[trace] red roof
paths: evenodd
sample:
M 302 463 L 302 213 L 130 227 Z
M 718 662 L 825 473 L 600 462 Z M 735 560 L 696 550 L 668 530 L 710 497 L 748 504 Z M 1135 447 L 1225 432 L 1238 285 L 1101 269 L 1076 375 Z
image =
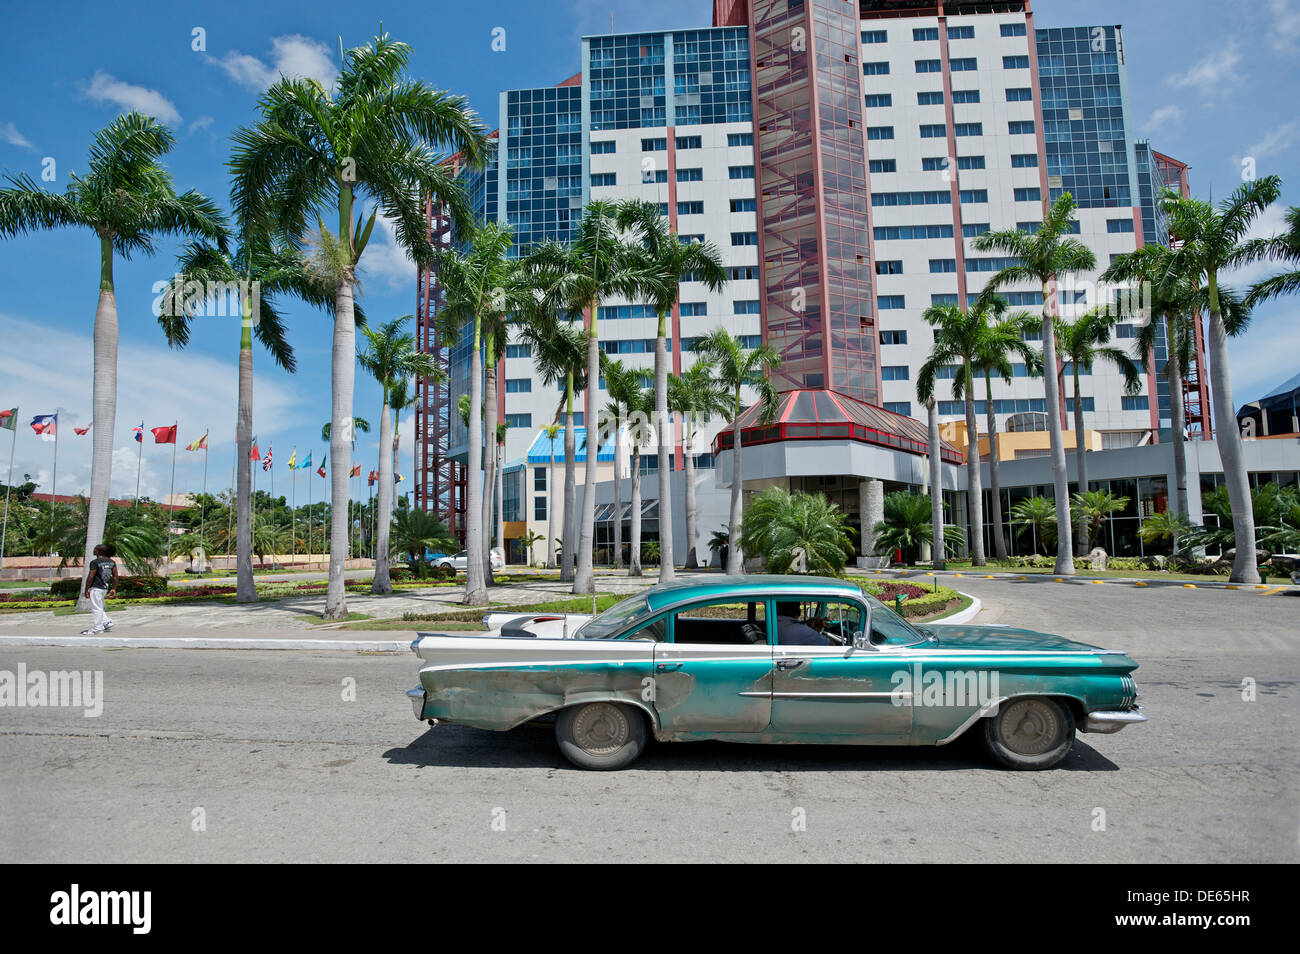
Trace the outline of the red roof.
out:
M 920 455 L 929 454 L 928 432 L 925 425 L 914 419 L 827 389 L 797 389 L 780 393 L 775 415 L 768 421 L 760 420 L 761 406 L 756 404 L 744 409 L 738 419 L 744 446 L 792 440 L 825 440 L 844 439 L 878 445 Z M 713 454 L 733 448 L 734 422 L 714 436 Z M 963 455 L 951 444 L 941 441 L 941 459 L 958 465 L 964 461 Z
M 82 499 L 80 495 L 56 495 L 55 502 L 61 504 L 75 504 Z M 153 505 L 171 511 L 181 511 L 189 509 L 189 505 L 155 503 Z M 123 507 L 132 507 L 136 501 L 132 499 L 111 499 L 107 502 L 112 506 Z M 52 495 L 45 493 L 32 493 L 32 499 L 48 503 Z

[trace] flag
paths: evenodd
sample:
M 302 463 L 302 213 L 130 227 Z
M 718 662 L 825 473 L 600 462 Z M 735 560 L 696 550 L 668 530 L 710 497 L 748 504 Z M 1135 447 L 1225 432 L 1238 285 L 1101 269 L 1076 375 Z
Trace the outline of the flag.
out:
M 361 467 L 358 463 L 357 465 L 354 465 L 349 473 L 349 478 L 354 477 L 360 477 Z
M 249 457 L 250 461 L 260 461 L 261 457 L 257 444 L 258 444 L 258 438 L 254 436 L 251 442 L 251 449 Z
M 33 418 L 30 425 L 37 435 L 47 438 L 52 438 L 56 436 L 57 428 L 57 413 L 50 415 L 39 415 Z
M 262 464 L 264 472 L 271 470 L 273 458 L 273 446 L 268 444 L 268 453 L 262 461 Z
M 156 444 L 172 444 L 176 443 L 177 437 L 177 424 L 169 426 L 162 426 L 151 428 Z
M 400 473 L 395 475 L 395 483 L 399 483 L 403 481 L 404 477 Z
M 17 412 L 19 408 L 15 407 L 11 409 L 0 409 L 0 427 L 16 431 Z
M 326 459 L 325 455 L 323 455 L 321 464 L 317 470 L 317 474 L 322 477 L 326 477 L 326 473 L 325 469 L 326 463 Z
M 208 435 L 206 431 L 203 436 L 198 439 L 187 446 L 187 451 L 196 451 L 200 449 L 207 449 L 208 446 L 206 442 Z
M 133 435 L 136 442 L 142 443 L 143 422 L 142 425 L 133 428 Z
M 379 476 L 378 471 L 372 470 L 368 476 L 368 486 L 373 486 L 377 481 Z
M 93 420 L 92 422 L 83 427 L 76 427 L 74 424 L 74 432 L 79 436 L 83 436 L 90 430 L 93 425 Z
M 296 463 L 296 446 L 291 453 L 291 455 L 287 462 L 287 468 L 291 470 L 295 469 Z
M 298 465 L 297 469 L 311 469 L 312 463 L 312 452 L 309 451 L 308 455 L 305 458 L 302 463 Z

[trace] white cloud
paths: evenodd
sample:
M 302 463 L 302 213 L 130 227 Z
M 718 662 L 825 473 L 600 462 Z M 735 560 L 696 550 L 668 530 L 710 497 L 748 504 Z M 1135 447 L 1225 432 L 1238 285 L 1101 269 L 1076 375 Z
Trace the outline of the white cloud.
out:
M 332 58 L 330 48 L 323 43 L 304 36 L 294 34 L 272 38 L 269 64 L 254 56 L 234 50 L 213 61 L 233 80 L 239 84 L 258 91 L 265 90 L 282 76 L 293 78 L 314 78 L 328 88 L 336 81 L 337 67 Z
M 1259 141 L 1247 147 L 1244 154 L 1259 160 L 1276 154 L 1286 149 L 1300 134 L 1300 120 L 1292 120 L 1273 129 Z
M 1224 273 L 1221 277 L 1221 283 L 1243 294 L 1253 284 L 1281 270 L 1281 263 L 1264 259 Z M 1286 223 L 1284 218 L 1285 208 L 1279 203 L 1274 203 L 1255 219 L 1242 241 L 1277 236 L 1286 230 Z M 1291 349 L 1285 349 L 1290 354 Z
M 1280 51 L 1287 51 L 1294 47 L 1300 39 L 1300 7 L 1292 6 L 1292 0 L 1269 0 L 1269 9 L 1273 16 L 1273 22 L 1270 31 L 1274 47 Z
M 190 123 L 188 127 L 188 133 L 193 133 L 200 130 L 209 130 L 212 126 L 214 122 L 214 117 L 207 115 L 202 115 Z
M 414 262 L 398 243 L 394 223 L 389 219 L 380 215 L 377 220 L 374 232 L 361 258 L 361 271 L 363 279 L 382 282 L 393 289 L 413 288 L 416 282 L 417 270 Z
M 30 149 L 34 148 L 32 143 L 24 136 L 20 132 L 12 121 L 0 126 L 0 140 L 14 146 Z
M 123 337 L 119 343 L 114 461 L 110 492 L 115 498 L 135 495 L 137 450 L 131 429 L 143 419 L 145 426 L 140 493 L 159 499 L 168 492 L 171 469 L 171 446 L 154 444 L 149 428 L 179 420 L 175 491 L 198 491 L 202 480 L 203 454 L 186 452 L 184 446 L 209 430 L 209 492 L 228 486 L 233 455 L 237 378 L 237 363 Z M 43 352 L 58 358 L 48 361 L 34 361 L 16 349 L 0 350 L 0 378 L 5 384 L 5 400 L 21 409 L 13 469 L 17 479 L 26 472 L 41 480 L 40 492 L 48 492 L 54 445 L 42 443 L 26 424 L 37 414 L 59 411 L 58 492 L 64 494 L 89 493 L 92 440 L 100 421 L 84 436 L 77 436 L 72 427 L 92 420 L 92 345 L 89 335 L 58 328 L 55 324 L 0 314 L 0 334 L 7 340 L 41 341 Z M 256 378 L 255 428 L 263 442 L 299 424 L 296 396 L 268 374 Z
M 98 102 L 108 102 L 117 106 L 123 111 L 133 111 L 146 114 L 165 122 L 178 123 L 182 119 L 174 104 L 158 91 L 122 81 L 102 70 L 97 70 L 83 90 L 88 96 Z
M 1146 121 L 1143 128 L 1148 132 L 1154 132 L 1166 126 L 1181 122 L 1183 113 L 1181 107 L 1171 104 L 1156 109 Z
M 1171 75 L 1166 82 L 1177 88 L 1193 88 L 1211 101 L 1240 80 L 1237 69 L 1241 59 L 1236 40 L 1229 40 L 1183 72 Z

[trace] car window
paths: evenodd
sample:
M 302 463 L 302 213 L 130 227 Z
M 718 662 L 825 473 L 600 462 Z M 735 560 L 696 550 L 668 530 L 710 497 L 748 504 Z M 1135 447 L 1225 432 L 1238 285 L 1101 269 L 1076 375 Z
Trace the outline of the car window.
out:
M 876 645 L 911 645 L 923 641 L 927 638 L 920 633 L 884 604 L 878 600 L 868 597 L 871 605 L 871 642 Z
M 724 599 L 701 602 L 684 607 L 672 613 L 672 641 L 676 643 L 745 645 L 767 643 L 766 600 L 738 601 Z
M 778 644 L 826 645 L 835 646 L 851 644 L 855 634 L 863 629 L 864 607 L 855 601 L 843 599 L 777 599 L 777 614 L 784 619 L 778 621 Z
M 625 630 L 640 615 L 649 614 L 648 605 L 644 596 L 636 595 L 621 601 L 588 621 L 575 634 L 575 638 L 588 639 L 605 639 L 616 635 Z
M 667 637 L 667 616 L 654 620 L 632 631 L 622 638 L 632 640 L 648 640 L 656 642 L 665 642 Z

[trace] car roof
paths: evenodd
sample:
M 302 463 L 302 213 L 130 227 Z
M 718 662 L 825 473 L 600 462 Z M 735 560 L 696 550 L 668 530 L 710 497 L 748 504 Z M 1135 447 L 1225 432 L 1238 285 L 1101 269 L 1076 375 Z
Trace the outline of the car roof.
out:
M 775 595 L 795 597 L 841 595 L 861 598 L 862 590 L 854 582 L 828 577 L 799 575 L 750 574 L 730 576 L 712 576 L 707 579 L 678 580 L 653 586 L 646 594 L 649 610 L 656 611 L 670 605 L 697 598 L 726 597 L 749 600 Z

